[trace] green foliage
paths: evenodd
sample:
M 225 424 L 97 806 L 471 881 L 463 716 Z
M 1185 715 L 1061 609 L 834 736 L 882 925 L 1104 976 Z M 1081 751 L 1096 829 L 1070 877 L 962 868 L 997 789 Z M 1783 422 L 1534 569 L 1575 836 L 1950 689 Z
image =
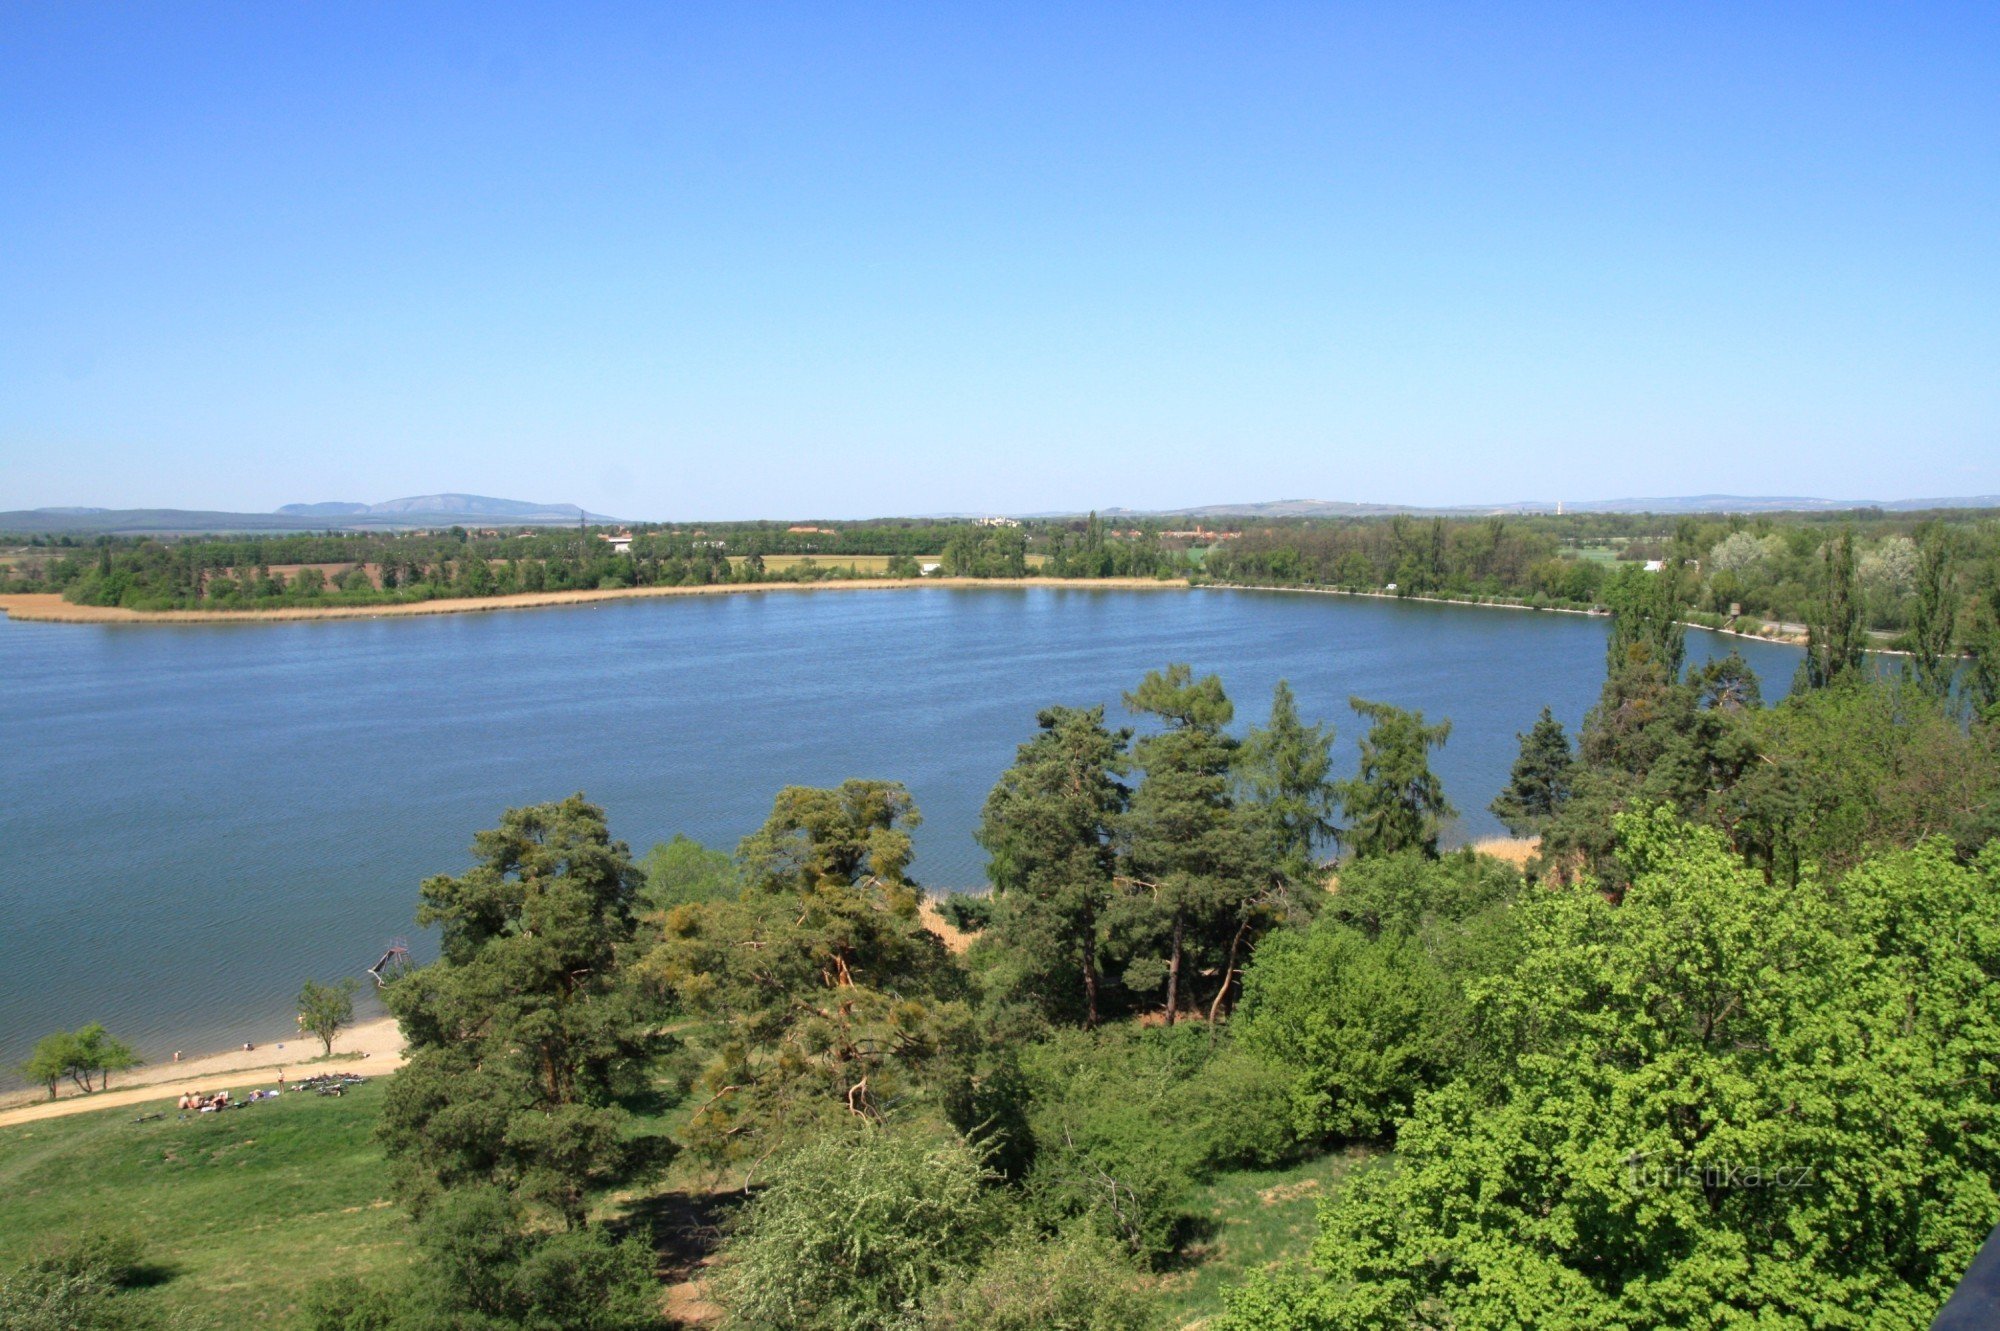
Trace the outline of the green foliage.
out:
M 638 863 L 644 878 L 639 894 L 639 903 L 645 911 L 664 912 L 681 905 L 733 898 L 742 891 L 742 879 L 733 860 L 724 852 L 712 849 L 680 833 L 669 842 L 655 845 Z
M 1734 794 L 1742 812 L 1732 836 L 1748 858 L 1786 879 L 1798 875 L 1802 865 L 1816 863 L 1829 873 L 1842 873 L 1872 853 L 1941 835 L 1953 838 L 1968 857 L 1986 843 L 2000 795 L 2000 737 L 1989 728 L 1966 729 L 1948 712 L 1945 701 L 1919 685 L 1849 678 L 1847 684 L 1794 695 L 1778 707 L 1747 717 L 1759 762 L 1747 769 Z
M 1122 824 L 1128 873 L 1137 891 L 1128 900 L 1132 928 L 1153 934 L 1153 943 L 1138 950 L 1139 960 L 1156 964 L 1126 967 L 1125 983 L 1143 990 L 1164 981 L 1167 1022 L 1176 1022 L 1184 1005 L 1189 952 L 1215 953 L 1224 977 L 1214 1000 L 1219 1005 L 1233 977 L 1236 948 L 1253 918 L 1268 877 L 1260 871 L 1262 827 L 1239 810 L 1232 796 L 1232 770 L 1238 745 L 1224 730 L 1233 717 L 1233 707 L 1216 675 L 1195 679 L 1189 665 L 1176 664 L 1148 673 L 1124 701 L 1132 711 L 1159 719 L 1167 728 L 1138 740 L 1132 754 L 1144 772 Z
M 23 1080 L 46 1086 L 50 1100 L 56 1098 L 59 1083 L 76 1068 L 77 1056 L 75 1036 L 69 1032 L 56 1032 L 39 1039 L 30 1055 L 17 1069 Z
M 717 1162 L 757 1161 L 833 1119 L 875 1118 L 924 1089 L 925 1079 L 965 1037 L 964 980 L 937 939 L 918 919 L 920 892 L 906 874 L 917 810 L 900 784 L 852 779 L 836 789 L 788 788 L 778 794 L 769 820 L 741 846 L 747 885 L 738 897 L 680 905 L 667 913 L 642 969 L 645 978 L 705 1024 L 695 1037 L 706 1063 L 697 1088 L 704 1097 L 684 1131 L 685 1139 Z
M 354 1010 L 353 1001 L 359 987 L 355 978 L 345 977 L 336 984 L 326 985 L 310 979 L 304 983 L 297 1000 L 300 1027 L 322 1041 L 325 1054 L 330 1057 L 334 1040 L 341 1029 L 352 1023 Z
M 1349 825 L 1344 835 L 1349 848 L 1358 859 L 1392 855 L 1414 848 L 1435 858 L 1442 824 L 1456 815 L 1428 763 L 1429 749 L 1442 747 L 1450 734 L 1450 721 L 1426 726 L 1421 713 L 1356 698 L 1349 699 L 1353 710 L 1372 724 L 1368 734 L 1361 740 L 1358 776 L 1336 786 Z
M 147 1262 L 144 1242 L 130 1230 L 89 1228 L 45 1242 L 32 1257 L 0 1275 L 0 1331 L 142 1331 L 146 1328 L 177 1326 L 182 1320 L 122 1294 L 126 1290 L 151 1281 L 163 1274 Z
M 1574 776 L 1575 755 L 1560 723 L 1546 705 L 1531 731 L 1517 736 L 1521 748 L 1511 771 L 1509 783 L 1488 807 L 1516 836 L 1537 836 L 1570 797 Z
M 443 1190 L 492 1182 L 549 1211 L 571 1228 L 584 1224 L 590 1192 L 634 1176 L 657 1157 L 661 1139 L 635 1136 L 625 1102 L 643 1093 L 645 1064 L 657 1044 L 620 971 L 631 941 L 638 874 L 624 845 L 610 839 L 602 811 L 580 797 L 506 812 L 499 827 L 474 838 L 475 867 L 459 877 L 438 876 L 424 882 L 419 922 L 441 926 L 441 959 L 391 982 L 384 995 L 409 1040 L 408 1063 L 391 1082 L 380 1129 L 402 1194 L 419 1212 Z
M 477 1185 L 452 1190 L 426 1211 L 416 1226 L 417 1264 L 400 1280 L 372 1283 L 339 1276 L 316 1287 L 307 1298 L 306 1323 L 313 1331 L 425 1331 L 439 1327 L 549 1331 L 638 1331 L 661 1326 L 650 1251 L 636 1237 L 617 1241 L 602 1229 L 544 1232 L 528 1226 L 515 1199 L 500 1187 Z
M 1512 963 L 1515 937 L 1509 904 L 1520 887 L 1520 877 L 1499 861 L 1462 852 L 1437 863 L 1412 850 L 1391 858 L 1356 861 L 1345 868 L 1328 910 L 1309 932 L 1283 932 L 1266 941 L 1249 967 L 1235 1034 L 1242 1045 L 1286 1076 L 1292 1125 L 1305 1141 L 1374 1140 L 1389 1136 L 1418 1094 L 1459 1076 L 1475 1056 L 1467 986 Z
M 713 1282 L 714 1294 L 728 1311 L 727 1326 L 752 1331 L 884 1331 L 911 1326 L 926 1290 L 973 1271 L 992 1242 L 1001 1219 L 991 1173 L 976 1153 L 959 1141 L 857 1123 L 846 1130 L 828 1132 L 787 1155 L 749 1205 L 725 1248 Z
M 965 933 L 980 933 L 992 924 L 994 917 L 994 901 L 991 896 L 968 893 L 951 893 L 937 900 L 937 907 L 942 918 L 953 928 Z
M 1607 670 L 1614 673 L 1642 660 L 1658 667 L 1671 679 L 1679 676 L 1685 654 L 1685 629 L 1680 621 L 1686 607 L 1679 596 L 1679 568 L 1663 568 L 1655 572 L 1629 565 L 1621 570 L 1602 588 L 1603 599 L 1612 612 L 1612 623 L 1607 645 Z
M 1852 532 L 1844 530 L 1822 546 L 1817 594 L 1812 604 L 1805 653 L 1793 685 L 1800 690 L 1828 687 L 1861 672 L 1865 642 L 1856 579 L 1854 547 Z
M 1131 1263 L 1112 1242 L 1085 1232 L 1048 1241 L 1019 1234 L 991 1249 L 977 1269 L 931 1290 L 923 1301 L 920 1331 L 1144 1331 L 1158 1324 L 1154 1301 L 1139 1287 Z
M 1286 1088 L 1280 1073 L 1194 1026 L 1144 1029 L 1124 1026 L 1095 1031 L 1061 1031 L 1020 1054 L 1035 1156 L 1023 1184 L 1033 1213 L 1050 1229 L 1081 1221 L 1142 1260 L 1161 1262 L 1200 1227 L 1197 1186 L 1221 1169 L 1270 1165 L 1296 1156 L 1299 1147 L 1286 1111 Z
M 17 1070 L 24 1080 L 45 1086 L 51 1099 L 55 1098 L 58 1085 L 67 1076 L 85 1093 L 108 1088 L 112 1072 L 128 1070 L 141 1062 L 130 1046 L 113 1036 L 100 1023 L 90 1023 L 73 1032 L 58 1032 L 42 1038 Z
M 1321 853 L 1333 843 L 1339 832 L 1332 818 L 1340 802 L 1336 783 L 1331 780 L 1333 727 L 1304 724 L 1288 682 L 1281 680 L 1275 690 L 1268 724 L 1249 733 L 1239 757 L 1238 772 L 1248 792 L 1248 801 L 1267 823 L 1282 872 L 1290 883 L 1306 892 L 1317 891 L 1316 872 Z
M 1130 794 L 1121 782 L 1130 732 L 1105 729 L 1102 706 L 1086 709 L 1052 707 L 1037 715 L 1037 736 L 1019 747 L 1014 765 L 1001 776 L 986 800 L 976 838 L 989 854 L 988 874 L 998 906 L 995 941 L 1019 957 L 1037 962 L 1017 987 L 1036 993 L 1049 1016 L 1078 1018 L 1092 1026 L 1099 1018 L 1101 951 L 1107 912 L 1118 894 L 1114 840 Z
M 1918 529 L 1919 556 L 1910 629 L 1911 673 L 1919 685 L 1939 697 L 1948 695 L 1957 664 L 1953 654 L 1957 635 L 1958 600 L 1954 584 L 1960 544 L 1957 532 L 1934 522 Z
M 1920 1327 L 1927 1324 L 1988 1230 L 1995 1207 L 2000 1080 L 1990 1057 L 2000 1024 L 2000 855 L 1964 867 L 1939 843 L 1874 858 L 1833 886 L 1811 876 L 1785 887 L 1744 866 L 1715 832 L 1686 826 L 1664 810 L 1620 819 L 1621 853 L 1634 878 L 1616 905 L 1593 882 L 1529 892 L 1516 905 L 1527 944 L 1519 964 L 1475 988 L 1475 1015 L 1500 1075 L 1489 1085 L 1462 1079 L 1422 1097 L 1399 1137 L 1396 1168 L 1359 1179 L 1325 1213 L 1312 1267 L 1257 1278 L 1233 1301 L 1229 1328 L 1577 1327 L 1703 1325 Z

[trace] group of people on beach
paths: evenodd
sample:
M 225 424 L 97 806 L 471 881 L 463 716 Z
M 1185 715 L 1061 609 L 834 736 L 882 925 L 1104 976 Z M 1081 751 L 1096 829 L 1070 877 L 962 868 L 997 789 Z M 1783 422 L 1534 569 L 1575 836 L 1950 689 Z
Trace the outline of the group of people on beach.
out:
M 279 1097 L 283 1087 L 283 1078 L 280 1072 L 278 1090 L 253 1089 L 246 1098 L 236 1099 L 226 1089 L 210 1094 L 195 1092 L 186 1092 L 179 1097 L 178 1108 L 184 1118 L 189 1112 L 200 1113 L 217 1112 Z

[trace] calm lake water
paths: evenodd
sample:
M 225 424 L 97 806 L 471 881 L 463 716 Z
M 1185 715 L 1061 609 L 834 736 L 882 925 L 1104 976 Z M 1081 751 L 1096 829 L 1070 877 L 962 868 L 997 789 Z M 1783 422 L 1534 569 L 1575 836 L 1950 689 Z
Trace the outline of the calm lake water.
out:
M 412 920 L 419 880 L 466 866 L 470 838 L 507 807 L 586 791 L 636 853 L 680 831 L 727 849 L 762 820 L 778 787 L 868 776 L 907 782 L 924 815 L 914 873 L 931 888 L 978 886 L 984 861 L 971 835 L 984 796 L 1046 704 L 1118 703 L 1145 670 L 1179 659 L 1222 675 L 1244 725 L 1264 718 L 1275 681 L 1288 677 L 1308 718 L 1333 721 L 1345 770 L 1361 727 L 1346 705 L 1353 693 L 1452 719 L 1452 739 L 1435 763 L 1462 814 L 1457 841 L 1500 833 L 1484 807 L 1505 781 L 1517 741 L 1546 702 L 1573 729 L 1601 687 L 1606 623 L 1597 619 L 1300 594 L 1034 589 L 742 593 L 511 613 L 191 627 L 0 624 L 0 940 L 0 1068 L 13 1066 L 42 1032 L 99 1019 L 151 1057 L 285 1037 L 301 980 L 361 973 L 395 937 L 430 955 Z M 1691 660 L 1740 647 L 1777 697 L 1798 660 L 1792 649 L 1691 632 Z

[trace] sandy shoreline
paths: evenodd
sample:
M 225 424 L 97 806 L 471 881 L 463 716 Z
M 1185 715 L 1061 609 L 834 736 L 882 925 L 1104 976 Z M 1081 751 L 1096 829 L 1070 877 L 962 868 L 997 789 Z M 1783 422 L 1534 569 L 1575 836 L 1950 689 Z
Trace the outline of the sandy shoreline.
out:
M 0 612 L 18 621 L 81 624 L 201 624 L 373 618 L 551 608 L 644 598 L 765 592 L 896 590 L 919 588 L 1001 588 L 1046 587 L 1082 590 L 1187 589 L 1185 579 L 1120 578 L 1078 579 L 1028 577 L 1004 579 L 961 578 L 873 579 L 699 585 L 526 593 L 480 598 L 447 598 L 395 605 L 303 607 L 237 611 L 137 611 L 116 607 L 76 605 L 53 593 L 0 594 Z
M 391 1072 L 403 1065 L 404 1040 L 395 1019 L 383 1017 L 358 1024 L 342 1032 L 334 1042 L 334 1061 L 305 1066 L 322 1057 L 320 1041 L 312 1037 L 286 1039 L 282 1051 L 273 1043 L 170 1062 L 150 1063 L 115 1077 L 111 1090 L 84 1095 L 66 1081 L 57 1100 L 48 1101 L 45 1090 L 24 1090 L 0 1096 L 0 1127 L 73 1114 L 176 1099 L 183 1091 L 261 1086 L 275 1088 L 278 1069 L 284 1069 L 289 1082 L 323 1071 L 347 1071 L 371 1077 Z

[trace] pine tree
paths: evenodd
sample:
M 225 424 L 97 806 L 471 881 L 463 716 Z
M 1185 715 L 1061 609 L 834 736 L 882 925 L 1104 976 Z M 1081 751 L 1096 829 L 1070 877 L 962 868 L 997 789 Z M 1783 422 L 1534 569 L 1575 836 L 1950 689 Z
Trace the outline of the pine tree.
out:
M 976 839 L 990 854 L 989 875 L 996 897 L 1014 907 L 1005 914 L 997 930 L 1020 956 L 1073 958 L 1086 1026 L 1095 1026 L 1099 1017 L 1099 956 L 1101 923 L 1114 893 L 1116 862 L 1113 838 L 1130 793 L 1116 778 L 1125 768 L 1129 731 L 1110 732 L 1103 724 L 1103 707 L 1084 709 L 1052 707 L 1037 715 L 1038 735 L 1018 748 L 1015 764 L 1004 773 L 987 798 Z
M 1187 953 L 1222 929 L 1234 935 L 1237 915 L 1256 890 L 1255 838 L 1237 811 L 1230 793 L 1230 776 L 1238 745 L 1224 730 L 1233 717 L 1233 707 L 1214 674 L 1195 681 L 1189 665 L 1178 664 L 1148 674 L 1124 700 L 1130 710 L 1162 719 L 1169 729 L 1137 741 L 1133 753 L 1144 773 L 1123 823 L 1131 876 L 1148 894 L 1167 942 L 1166 985 L 1167 1023 L 1175 1022 L 1182 999 Z
M 1510 783 L 1488 807 L 1516 836 L 1537 836 L 1570 796 L 1575 758 L 1569 739 L 1550 708 L 1545 706 L 1531 731 L 1518 735 L 1520 752 L 1512 768 Z
M 1245 743 L 1239 764 L 1250 800 L 1267 821 L 1282 872 L 1294 885 L 1309 882 L 1320 850 L 1338 837 L 1333 815 L 1339 804 L 1336 783 L 1331 780 L 1333 727 L 1303 723 L 1289 682 L 1280 680 L 1275 689 L 1268 725 L 1252 731 Z
M 1360 741 L 1361 757 L 1356 778 L 1338 784 L 1341 803 L 1349 825 L 1344 838 L 1357 857 L 1370 858 L 1415 849 L 1435 859 L 1442 823 L 1457 813 L 1445 799 L 1440 782 L 1428 765 L 1428 750 L 1445 744 L 1451 728 L 1449 720 L 1427 727 L 1421 713 L 1356 698 L 1349 699 L 1352 710 L 1372 723 L 1368 735 Z

